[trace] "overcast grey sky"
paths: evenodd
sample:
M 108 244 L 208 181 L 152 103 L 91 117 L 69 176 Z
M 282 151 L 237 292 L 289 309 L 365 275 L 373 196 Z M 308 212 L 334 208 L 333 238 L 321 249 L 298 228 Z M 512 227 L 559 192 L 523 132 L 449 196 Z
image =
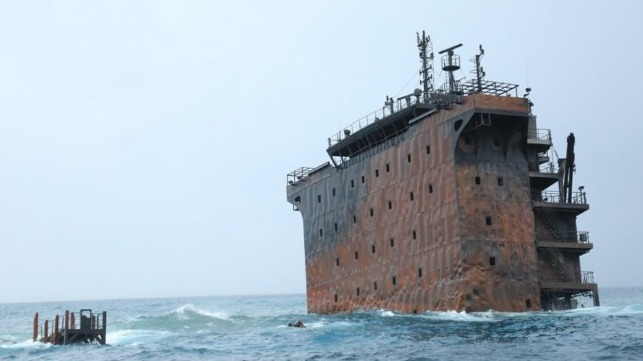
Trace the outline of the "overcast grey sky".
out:
M 569 131 L 576 134 L 577 165 L 576 184 L 585 186 L 591 210 L 578 218 L 579 230 L 588 230 L 595 249 L 582 258 L 583 269 L 593 271 L 599 286 L 643 286 L 643 240 L 638 222 L 643 201 L 638 180 L 642 177 L 640 153 L 642 65 L 643 1 L 519 1 L 347 1 L 0 1 L 0 302 L 306 292 L 302 220 L 285 200 L 286 174 L 299 166 L 316 166 L 326 161 L 327 137 L 383 104 L 386 95 L 401 95 L 418 86 L 415 31 L 427 30 L 437 51 L 461 42 L 462 77 L 471 78 L 469 60 L 482 43 L 486 52 L 483 63 L 488 79 L 530 86 L 540 128 L 551 128 L 561 157 Z M 437 84 L 444 80 L 442 72 L 436 71 Z

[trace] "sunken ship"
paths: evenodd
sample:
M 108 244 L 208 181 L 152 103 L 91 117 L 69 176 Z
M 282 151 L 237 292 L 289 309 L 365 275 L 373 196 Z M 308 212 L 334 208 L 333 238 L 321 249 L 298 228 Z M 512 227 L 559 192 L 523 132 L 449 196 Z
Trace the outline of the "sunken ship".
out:
M 453 310 L 471 312 L 491 310 L 515 312 L 574 308 L 578 295 L 591 296 L 595 307 L 599 305 L 598 289 L 591 272 L 581 271 L 580 256 L 593 249 L 588 232 L 577 230 L 576 218 L 589 209 L 583 186 L 574 189 L 575 157 L 573 132 L 568 136 L 565 158 L 558 158 L 553 148 L 551 131 L 538 127 L 527 88 L 519 94 L 518 85 L 487 80 L 481 64 L 484 48 L 472 59 L 475 77 L 468 81 L 456 80 L 453 73 L 460 69 L 459 44 L 439 51 L 441 67 L 447 79 L 443 85 L 434 88 L 433 49 L 431 38 L 424 33 L 416 35 L 421 60 L 420 87 L 410 94 L 396 98 L 388 97 L 381 109 L 357 121 L 329 138 L 327 152 L 331 160 L 317 167 L 300 167 L 287 175 L 287 200 L 303 217 L 308 312 L 325 314 L 377 308 L 409 313 Z

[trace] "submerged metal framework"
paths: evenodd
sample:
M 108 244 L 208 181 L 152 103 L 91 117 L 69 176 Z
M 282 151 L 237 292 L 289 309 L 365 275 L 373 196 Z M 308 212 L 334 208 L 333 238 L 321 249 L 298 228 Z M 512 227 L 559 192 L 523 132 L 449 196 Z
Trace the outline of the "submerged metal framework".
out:
M 76 318 L 74 312 L 65 311 L 61 324 L 60 316 L 56 315 L 52 321 L 46 320 L 41 324 L 39 324 L 39 314 L 35 313 L 33 324 L 33 341 L 39 341 L 43 343 L 50 343 L 56 345 L 62 345 L 78 343 L 97 343 L 102 345 L 106 345 L 106 330 L 107 314 L 104 310 L 101 314 L 95 314 L 89 309 L 81 309 L 79 313 L 80 319 L 79 324 L 76 324 Z
M 328 151 L 331 161 L 314 168 L 300 168 L 288 175 L 287 199 L 303 217 L 306 264 L 308 312 L 333 313 L 368 308 L 383 308 L 412 313 L 430 310 L 513 311 L 572 308 L 575 295 L 591 294 L 598 306 L 598 291 L 591 272 L 581 272 L 579 256 L 594 248 L 586 232 L 576 230 L 576 216 L 589 209 L 584 189 L 572 192 L 572 174 L 574 169 L 573 134 L 569 137 L 567 158 L 558 160 L 558 169 L 548 155 L 552 146 L 550 131 L 538 129 L 528 96 L 517 97 L 517 85 L 483 80 L 484 73 L 478 68 L 476 79 L 462 85 L 449 74 L 447 85 L 429 94 L 420 89 L 396 100 L 389 98 L 381 112 L 362 119 L 330 138 Z M 456 71 L 456 46 L 441 51 L 449 57 L 442 64 L 446 72 Z M 421 73 L 427 74 L 425 50 Z M 423 33 L 424 42 L 418 35 L 419 47 L 429 43 Z

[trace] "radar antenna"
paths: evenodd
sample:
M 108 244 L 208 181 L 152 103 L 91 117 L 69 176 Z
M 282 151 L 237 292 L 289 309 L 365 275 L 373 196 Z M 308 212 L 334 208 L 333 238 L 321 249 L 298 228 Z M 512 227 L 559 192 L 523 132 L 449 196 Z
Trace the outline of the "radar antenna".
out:
M 486 74 L 484 71 L 483 67 L 481 65 L 481 59 L 484 54 L 484 50 L 481 45 L 479 45 L 479 49 L 480 53 L 476 55 L 474 59 L 470 60 L 475 63 L 475 69 L 470 72 L 476 74 L 476 93 L 482 93 L 482 81 L 484 77 Z
M 417 34 L 417 45 L 419 49 L 419 56 L 422 62 L 422 67 L 418 74 L 421 76 L 420 82 L 423 86 L 423 100 L 428 101 L 431 93 L 433 93 L 433 78 L 434 74 L 433 67 L 433 62 L 434 56 L 432 44 L 430 37 L 425 34 L 423 30 L 421 38 L 419 32 Z
M 438 53 L 441 54 L 448 53 L 445 55 L 443 55 L 441 60 L 442 64 L 442 69 L 448 73 L 448 81 L 449 93 L 454 94 L 458 94 L 459 90 L 456 82 L 453 75 L 453 72 L 460 69 L 460 59 L 458 55 L 454 54 L 453 50 L 462 46 L 462 43 L 443 50 Z

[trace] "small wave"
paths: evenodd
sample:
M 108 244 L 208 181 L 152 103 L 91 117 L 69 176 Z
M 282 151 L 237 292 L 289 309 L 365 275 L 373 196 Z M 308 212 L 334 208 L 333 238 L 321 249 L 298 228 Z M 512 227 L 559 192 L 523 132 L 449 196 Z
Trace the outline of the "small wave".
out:
M 188 319 L 195 315 L 198 315 L 217 319 L 224 320 L 228 320 L 231 318 L 224 312 L 213 312 L 201 309 L 191 304 L 186 304 L 177 308 L 172 312 L 180 318 Z
M 175 332 L 208 330 L 210 331 L 229 327 L 235 323 L 225 312 L 214 312 L 202 309 L 190 304 L 186 304 L 166 313 L 158 315 L 140 315 L 116 325 L 116 331 L 134 330 L 169 331 Z

